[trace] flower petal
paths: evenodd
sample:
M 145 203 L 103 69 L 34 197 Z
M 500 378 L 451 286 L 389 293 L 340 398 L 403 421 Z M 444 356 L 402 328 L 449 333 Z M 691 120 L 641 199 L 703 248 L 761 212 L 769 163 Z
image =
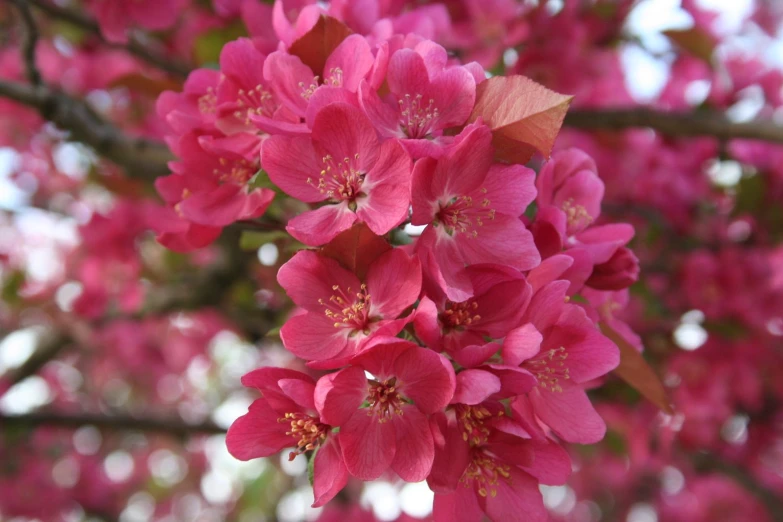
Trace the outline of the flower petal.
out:
M 322 421 L 333 426 L 342 426 L 348 422 L 351 416 L 355 414 L 367 396 L 367 380 L 363 370 L 358 367 L 353 366 L 333 373 L 325 375 L 318 380 L 315 390 L 315 405 L 321 417 Z
M 269 406 L 264 399 L 258 399 L 251 404 L 247 413 L 235 420 L 229 429 L 226 438 L 226 444 L 230 453 L 239 460 L 248 460 L 272 455 L 287 447 L 295 445 L 295 440 L 290 436 L 286 435 L 286 426 L 278 422 L 279 414 Z
M 367 288 L 371 298 L 371 316 L 378 315 L 388 319 L 393 319 L 397 317 L 417 300 L 421 291 L 421 267 L 417 257 L 410 257 L 401 249 L 395 248 L 382 255 L 371 264 L 367 274 Z
M 404 480 L 408 482 L 419 482 L 425 480 L 431 470 L 434 458 L 434 444 L 427 417 L 414 406 L 403 406 L 403 415 L 395 415 L 392 420 L 396 433 L 396 451 L 390 467 Z
M 558 436 L 567 441 L 577 443 L 586 444 L 598 442 L 603 438 L 606 430 L 605 423 L 595 410 L 583 389 L 579 385 L 562 383 L 562 392 L 550 392 L 536 388 L 529 396 L 537 416 L 555 432 Z
M 380 477 L 390 466 L 396 453 L 396 435 L 394 425 L 389 422 L 381 422 L 374 416 L 368 416 L 364 411 L 358 411 L 341 428 L 340 437 L 344 460 L 350 474 L 362 480 L 374 480 Z
M 452 404 L 458 404 L 475 405 L 480 403 L 501 390 L 501 382 L 499 378 L 491 373 L 480 369 L 468 369 L 460 372 L 456 376 L 456 387 L 454 395 L 451 401 Z
M 349 210 L 345 203 L 338 204 L 327 204 L 315 210 L 303 212 L 289 221 L 286 230 L 296 239 L 310 246 L 322 245 L 329 242 L 342 232 L 350 228 L 357 219 L 356 214 Z
M 339 441 L 339 436 L 330 436 L 324 445 L 320 446 L 314 456 L 313 473 L 313 479 L 314 501 L 311 507 L 320 507 L 329 502 L 338 492 L 344 488 L 348 480 L 348 471 L 343 461 L 342 453 Z

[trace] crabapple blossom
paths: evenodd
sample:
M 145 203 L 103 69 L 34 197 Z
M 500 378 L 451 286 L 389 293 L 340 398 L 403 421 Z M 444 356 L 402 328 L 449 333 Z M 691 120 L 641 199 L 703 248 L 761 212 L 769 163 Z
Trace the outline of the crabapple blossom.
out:
M 287 229 L 292 236 L 308 245 L 323 245 L 357 221 L 365 222 L 375 234 L 382 235 L 402 222 L 407 215 L 410 203 L 411 161 L 401 145 L 395 140 L 379 140 L 367 117 L 358 109 L 346 104 L 336 103 L 323 108 L 314 119 L 312 137 L 294 137 L 275 135 L 265 140 L 262 150 L 262 164 L 272 181 L 289 195 L 307 203 L 327 202 L 316 210 L 306 211 L 289 222 Z
M 40 0 L 0 5 L 0 394 L 0 519 L 275 519 L 449 521 L 772 520 L 782 507 L 783 356 L 779 349 L 783 328 L 783 150 L 780 146 L 783 74 L 775 57 L 783 12 L 772 0 L 747 0 L 727 17 L 701 1 L 682 0 L 677 27 L 651 27 L 647 16 L 655 1 L 316 0 Z M 659 82 L 643 76 L 641 67 L 654 63 Z M 300 511 L 311 494 L 316 511 Z

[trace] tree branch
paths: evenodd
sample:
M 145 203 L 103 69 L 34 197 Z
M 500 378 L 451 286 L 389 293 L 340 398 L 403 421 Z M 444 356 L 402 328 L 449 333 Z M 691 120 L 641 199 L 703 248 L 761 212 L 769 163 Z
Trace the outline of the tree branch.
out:
M 23 30 L 23 37 L 21 45 L 21 52 L 28 80 L 34 85 L 42 85 L 42 80 L 41 75 L 37 68 L 35 55 L 37 42 L 39 35 L 37 26 L 27 3 L 23 0 L 11 0 L 17 9 L 22 20 Z
M 75 99 L 63 93 L 55 91 L 44 85 L 32 86 L 14 82 L 0 81 L 0 95 L 36 109 L 43 118 L 70 132 L 72 139 L 89 145 L 100 155 L 125 168 L 129 176 L 141 179 L 150 180 L 168 173 L 167 162 L 174 158 L 163 143 L 127 136 L 119 129 L 101 117 L 85 101 Z
M 31 427 L 50 426 L 71 428 L 75 429 L 86 425 L 90 425 L 109 430 L 154 432 L 183 437 L 191 435 L 209 435 L 226 433 L 225 429 L 209 421 L 196 424 L 189 424 L 178 418 L 148 417 L 135 417 L 127 415 L 109 415 L 86 413 L 70 414 L 51 412 L 33 412 L 19 415 L 7 414 L 0 414 L 0 426 L 6 427 L 15 426 L 27 426 Z
M 70 342 L 70 339 L 64 335 L 50 332 L 44 334 L 38 343 L 38 347 L 34 353 L 20 366 L 12 371 L 9 371 L 7 376 L 3 375 L 0 384 L 0 397 L 9 389 L 20 382 L 36 374 L 41 368 L 60 354 Z
M 187 77 L 192 68 L 184 64 L 172 61 L 150 49 L 135 37 L 131 35 L 126 45 L 109 42 L 103 37 L 99 25 L 93 20 L 76 11 L 58 6 L 46 0 L 18 0 L 34 6 L 50 17 L 64 21 L 80 28 L 97 36 L 108 46 L 123 49 L 152 65 L 173 75 L 183 78 Z
M 628 109 L 573 110 L 568 112 L 565 119 L 565 125 L 586 130 L 622 130 L 632 128 L 651 128 L 663 134 L 674 137 L 707 136 L 723 139 L 734 139 L 738 138 L 762 140 L 777 143 L 783 143 L 783 127 L 769 120 L 760 120 L 743 123 L 732 122 L 721 114 L 697 112 L 684 113 L 659 111 L 646 108 L 632 108 Z

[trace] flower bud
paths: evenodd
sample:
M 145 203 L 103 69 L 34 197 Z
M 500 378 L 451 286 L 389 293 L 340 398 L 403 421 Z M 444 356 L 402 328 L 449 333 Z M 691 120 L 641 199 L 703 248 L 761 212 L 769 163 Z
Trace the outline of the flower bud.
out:
M 620 290 L 626 288 L 638 280 L 639 270 L 639 262 L 637 258 L 630 249 L 621 246 L 612 256 L 607 262 L 595 266 L 591 275 L 586 282 L 586 285 L 599 290 Z

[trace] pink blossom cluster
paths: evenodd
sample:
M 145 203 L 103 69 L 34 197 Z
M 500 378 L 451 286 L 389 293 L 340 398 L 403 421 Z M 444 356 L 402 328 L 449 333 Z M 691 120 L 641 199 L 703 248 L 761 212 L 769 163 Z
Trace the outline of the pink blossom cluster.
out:
M 33 432 L 17 431 L 10 435 L 0 450 L 3 466 L 0 475 L 0 499 L 4 512 L 28 519 L 48 520 L 62 520 L 71 514 L 88 513 L 98 514 L 122 512 L 126 506 L 128 497 L 147 484 L 156 484 L 161 492 L 165 491 L 154 510 L 155 519 L 181 515 L 176 506 L 186 496 L 198 491 L 200 477 L 208 468 L 202 444 L 194 444 L 185 449 L 161 437 L 138 437 L 133 442 L 116 435 L 99 432 L 95 427 L 88 427 L 78 431 L 50 428 L 39 429 Z M 182 467 L 176 470 L 174 476 L 164 477 L 160 473 L 162 459 L 168 459 Z M 122 454 L 125 462 L 123 469 L 117 467 L 116 454 Z M 46 492 L 45 502 L 41 500 L 41 492 Z M 163 489 L 164 484 L 172 489 Z
M 517 161 L 501 162 L 513 145 L 551 149 L 551 145 L 524 135 L 503 136 L 496 111 L 513 118 L 520 109 L 500 106 L 505 96 L 548 96 L 547 91 L 520 77 L 514 91 L 495 98 L 479 63 L 459 64 L 437 43 L 417 35 L 361 36 L 333 18 L 309 15 L 306 7 L 273 53 L 262 52 L 258 39 L 240 39 L 223 47 L 219 71 L 202 69 L 191 74 L 182 93 L 164 93 L 157 110 L 170 127 L 168 142 L 181 159 L 171 165 L 174 173 L 155 184 L 172 212 L 158 239 L 171 248 L 187 250 L 212 242 L 225 224 L 261 217 L 277 191 L 292 199 L 286 231 L 305 246 L 280 268 L 277 279 L 297 308 L 279 332 L 285 349 L 306 362 L 310 373 L 267 366 L 245 375 L 242 382 L 263 395 L 228 430 L 228 450 L 240 460 L 265 457 L 292 447 L 291 458 L 306 452 L 313 461 L 314 506 L 326 505 L 352 477 L 365 481 L 393 475 L 409 482 L 426 481 L 435 494 L 434 520 L 511 520 L 523 511 L 532 520 L 547 519 L 538 484 L 564 484 L 572 468 L 562 442 L 591 443 L 601 440 L 606 428 L 584 391 L 618 364 L 619 350 L 598 328 L 599 321 L 617 321 L 607 310 L 617 310 L 624 290 L 638 278 L 638 261 L 626 245 L 634 234 L 630 225 L 598 223 L 604 187 L 592 158 L 577 149 L 560 152 L 545 163 L 539 174 Z M 402 245 L 393 236 L 410 225 L 421 233 Z M 553 140 L 560 123 L 555 116 L 546 126 Z

